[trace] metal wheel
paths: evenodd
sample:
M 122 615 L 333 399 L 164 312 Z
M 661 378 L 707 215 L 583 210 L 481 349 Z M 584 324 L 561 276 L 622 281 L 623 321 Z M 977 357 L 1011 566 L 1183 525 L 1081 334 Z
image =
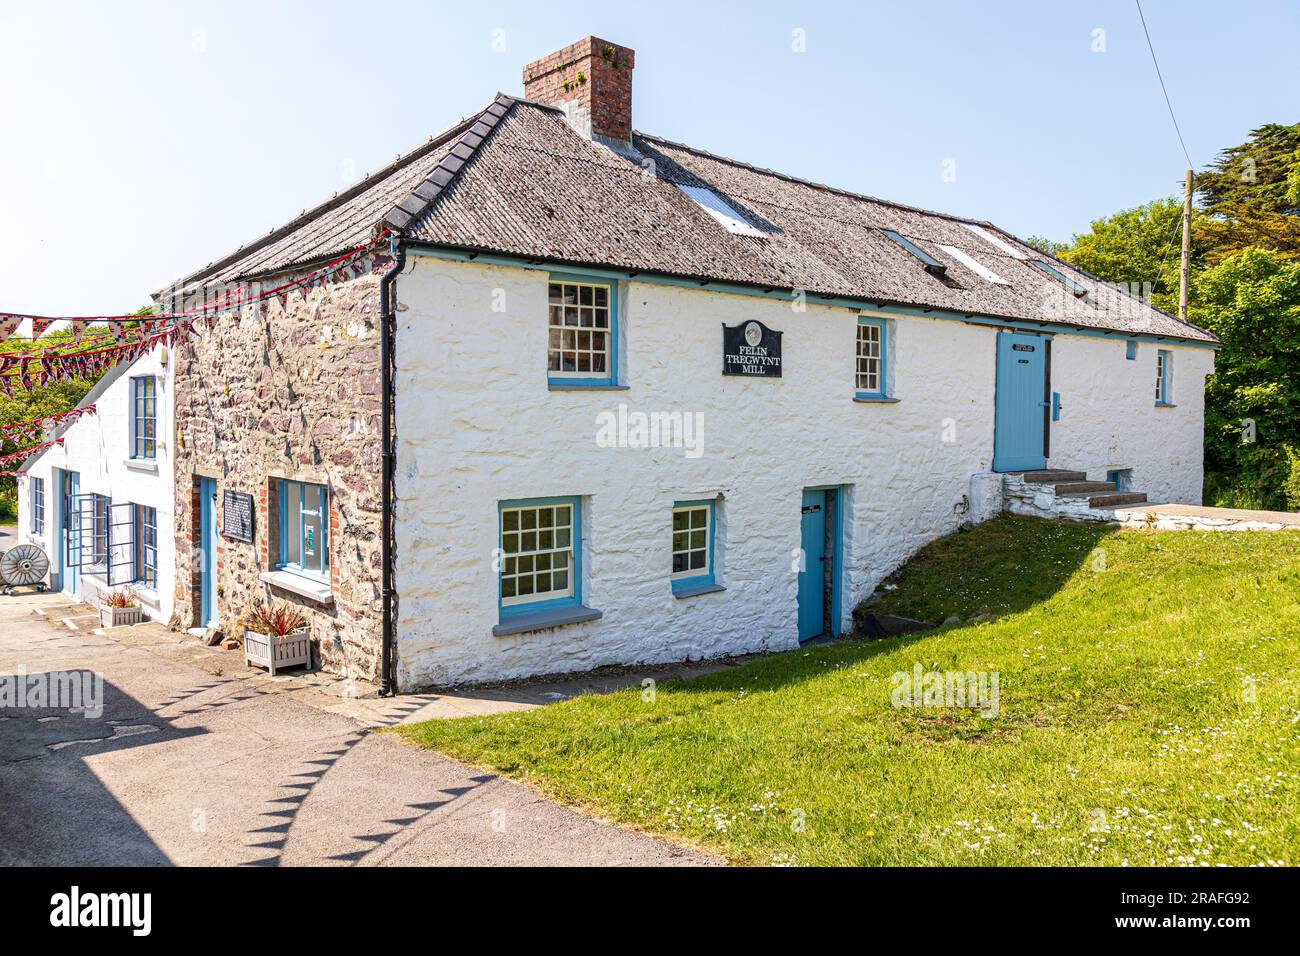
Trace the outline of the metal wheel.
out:
M 50 568 L 49 559 L 41 548 L 30 544 L 23 544 L 9 550 L 0 557 L 0 578 L 6 585 L 17 586 L 34 585 L 42 583 Z

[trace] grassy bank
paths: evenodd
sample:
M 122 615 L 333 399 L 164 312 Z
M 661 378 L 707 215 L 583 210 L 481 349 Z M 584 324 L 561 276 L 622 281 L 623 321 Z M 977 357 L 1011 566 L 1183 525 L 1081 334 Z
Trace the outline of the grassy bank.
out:
M 417 743 L 525 780 L 547 793 L 626 823 L 701 843 L 739 862 L 813 864 L 1251 864 L 1300 858 L 1300 534 L 1146 534 L 1006 517 L 928 547 L 894 577 L 882 609 L 932 620 L 985 614 L 992 618 L 902 638 L 795 651 L 685 682 L 566 702 L 525 714 L 431 722 L 399 731 Z M 898 707 L 899 675 L 919 666 L 924 672 L 970 671 L 998 679 L 997 708 Z

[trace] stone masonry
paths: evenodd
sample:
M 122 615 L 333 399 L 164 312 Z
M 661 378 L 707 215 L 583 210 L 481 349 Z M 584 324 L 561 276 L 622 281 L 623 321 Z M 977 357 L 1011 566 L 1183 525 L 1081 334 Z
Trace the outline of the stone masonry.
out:
M 635 63 L 634 50 L 589 36 L 548 56 L 527 65 L 523 70 L 524 96 L 535 101 L 564 106 L 575 125 L 589 125 L 591 134 L 622 142 L 630 141 L 632 130 L 632 73 Z
M 380 253 L 366 262 L 360 276 L 349 269 L 331 282 L 245 308 L 237 320 L 229 314 L 179 340 L 176 351 L 176 611 L 182 628 L 197 624 L 199 600 L 199 477 L 216 479 L 219 529 L 223 491 L 251 493 L 255 507 L 253 544 L 218 536 L 218 610 L 221 629 L 230 634 L 256 599 L 294 603 L 307 615 L 318 663 L 328 670 L 373 681 L 379 677 L 381 626 L 381 516 L 380 277 L 393 260 Z M 329 497 L 327 541 L 332 603 L 320 603 L 260 580 L 260 575 L 275 568 L 279 550 L 278 505 L 280 479 L 326 484 Z

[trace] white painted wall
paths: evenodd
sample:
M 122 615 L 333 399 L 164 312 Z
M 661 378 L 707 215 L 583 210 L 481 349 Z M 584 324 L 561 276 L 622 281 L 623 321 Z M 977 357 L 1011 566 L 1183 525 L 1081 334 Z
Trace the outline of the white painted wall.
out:
M 801 491 L 809 485 L 848 485 L 842 627 L 856 604 L 909 555 L 964 520 L 953 508 L 972 491 L 971 476 L 989 469 L 992 457 L 996 330 L 944 319 L 900 318 L 890 320 L 891 390 L 898 404 L 854 403 L 855 312 L 816 305 L 798 314 L 786 302 L 637 282 L 621 283 L 622 391 L 549 392 L 545 376 L 547 273 L 413 257 L 398 283 L 396 565 L 398 679 L 402 687 L 572 671 L 613 663 L 660 662 L 797 646 L 797 600 L 792 555 L 799 546 Z M 584 604 L 604 612 L 601 620 L 522 635 L 495 638 L 497 582 L 492 563 L 500 499 L 584 495 Z M 1117 412 L 1138 415 L 1138 404 L 1081 401 L 1089 381 L 1116 384 L 1155 353 L 1144 345 L 1138 364 L 1124 362 L 1123 345 L 1058 334 L 1052 353 L 1069 414 L 1053 437 L 1053 465 L 1076 453 L 1093 471 L 1112 458 L 1090 447 L 1110 432 Z M 1146 410 L 1122 462 L 1141 476 L 1181 468 L 1166 486 L 1200 490 L 1199 365 L 1209 353 L 1177 348 L 1179 409 Z M 670 590 L 670 509 L 675 500 L 717 497 L 723 592 L 678 601 Z M 680 449 L 603 448 L 596 445 L 597 415 L 624 403 L 632 410 L 704 413 L 703 454 L 692 460 Z M 721 376 L 721 325 L 750 319 L 784 331 L 784 378 L 757 380 Z M 1150 405 L 1155 370 L 1132 386 Z M 1167 440 L 1149 433 L 1175 423 Z
M 1109 470 L 1132 468 L 1133 490 L 1146 492 L 1150 502 L 1201 504 L 1203 489 L 1204 384 L 1206 376 L 1213 372 L 1214 351 L 1204 348 L 1139 342 L 1135 360 L 1127 360 L 1125 339 L 1057 335 L 1052 346 L 1052 388 L 1061 394 L 1061 419 L 1052 426 L 1049 466 L 1087 471 L 1089 479 L 1104 480 Z M 1173 368 L 1172 407 L 1155 406 L 1156 350 L 1167 349 L 1172 353 Z
M 104 387 L 104 379 L 86 398 L 96 404 L 96 414 L 82 417 L 61 432 L 65 445 L 48 449 L 27 467 L 28 475 L 19 479 L 19 541 L 38 544 L 51 558 L 53 580 L 57 581 L 62 570 L 59 526 L 60 468 L 80 473 L 80 494 L 97 493 L 109 496 L 114 503 L 128 502 L 157 508 L 158 539 L 158 585 L 156 590 L 132 586 L 149 618 L 166 623 L 172 615 L 174 595 L 175 537 L 172 452 L 174 396 L 170 362 L 165 366 L 160 360 L 161 348 L 141 357 Z M 153 374 L 157 379 L 157 460 L 149 463 L 131 462 L 131 378 Z M 45 522 L 43 535 L 32 535 L 31 480 L 34 476 L 45 479 Z M 82 575 L 82 599 L 95 602 L 101 579 Z

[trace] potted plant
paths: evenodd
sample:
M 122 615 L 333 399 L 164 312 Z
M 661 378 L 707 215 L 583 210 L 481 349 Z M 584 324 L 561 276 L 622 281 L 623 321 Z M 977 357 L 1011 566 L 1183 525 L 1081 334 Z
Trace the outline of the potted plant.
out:
M 272 676 L 280 668 L 299 665 L 311 666 L 310 632 L 306 618 L 297 607 L 284 603 L 278 604 L 257 602 L 246 616 L 243 635 L 246 663 L 267 668 Z
M 113 627 L 138 624 L 144 622 L 144 612 L 128 587 L 108 592 L 102 599 L 99 608 L 102 627 Z

